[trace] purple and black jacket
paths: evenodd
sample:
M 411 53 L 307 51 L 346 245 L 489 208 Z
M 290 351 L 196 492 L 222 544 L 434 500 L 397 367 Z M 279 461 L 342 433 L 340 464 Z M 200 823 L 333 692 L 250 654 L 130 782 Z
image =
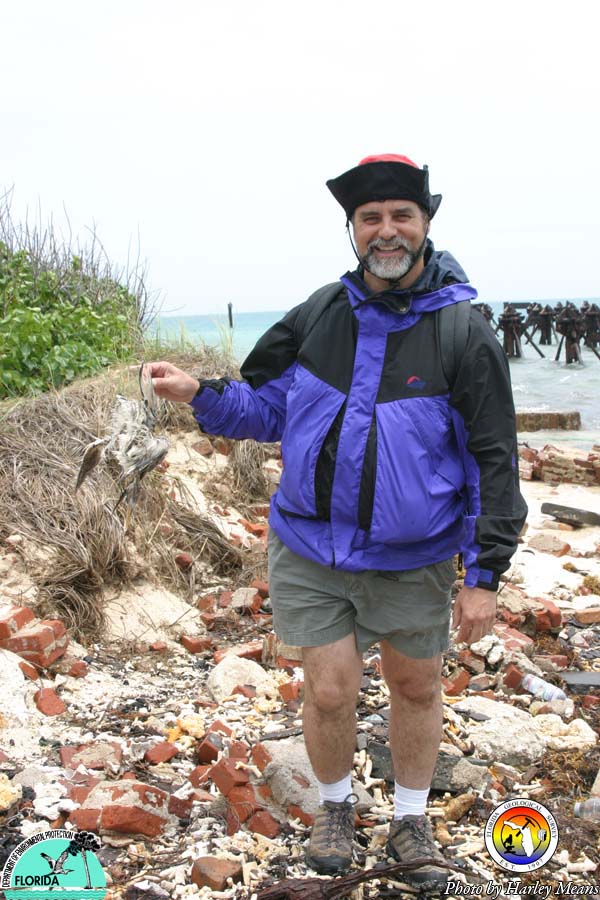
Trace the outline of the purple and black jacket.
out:
M 410 569 L 441 561 L 461 551 L 467 568 L 466 585 L 497 589 L 499 575 L 508 568 L 528 509 L 519 491 L 514 409 L 507 360 L 490 327 L 476 309 L 470 311 L 468 341 L 451 385 L 443 371 L 435 310 L 478 295 L 458 264 L 449 253 L 437 252 L 428 241 L 423 272 L 411 289 L 373 294 L 356 271 L 341 277 L 340 291 L 308 330 L 298 325 L 308 320 L 306 302 L 292 309 L 260 339 L 241 367 L 242 381 L 204 381 L 191 404 L 200 427 L 207 433 L 271 442 L 281 440 L 284 465 L 280 486 L 271 501 L 269 525 L 291 550 L 320 564 L 348 571 Z

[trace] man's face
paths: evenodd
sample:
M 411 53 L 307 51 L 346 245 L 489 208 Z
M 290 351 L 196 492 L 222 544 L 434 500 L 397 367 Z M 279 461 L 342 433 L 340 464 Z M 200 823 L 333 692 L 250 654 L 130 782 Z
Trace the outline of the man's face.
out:
M 426 215 L 416 203 L 406 200 L 371 201 L 358 207 L 355 211 L 352 220 L 355 239 L 358 255 L 368 271 L 379 278 L 388 281 L 397 281 L 403 277 L 424 252 L 424 244 L 428 231 L 428 221 Z

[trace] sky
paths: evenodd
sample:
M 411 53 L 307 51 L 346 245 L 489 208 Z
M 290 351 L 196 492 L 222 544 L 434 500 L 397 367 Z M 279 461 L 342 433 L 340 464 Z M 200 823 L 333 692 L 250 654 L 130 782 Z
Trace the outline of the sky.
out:
M 596 0 L 502 0 L 436 0 L 408 3 L 397 0 L 286 3 L 282 0 L 171 0 L 168 4 L 151 0 L 0 0 L 0 85 L 0 192 L 10 191 L 14 219 L 52 219 L 54 228 L 87 240 L 93 228 L 118 266 L 139 255 L 147 265 L 147 280 L 164 315 L 214 314 L 231 302 L 237 312 L 289 309 L 354 265 L 341 210 L 324 185 L 368 154 L 397 152 L 429 166 L 431 189 L 445 198 L 430 231 L 436 247 L 454 253 L 485 301 L 600 297 L 596 249 L 600 244 L 600 112 Z

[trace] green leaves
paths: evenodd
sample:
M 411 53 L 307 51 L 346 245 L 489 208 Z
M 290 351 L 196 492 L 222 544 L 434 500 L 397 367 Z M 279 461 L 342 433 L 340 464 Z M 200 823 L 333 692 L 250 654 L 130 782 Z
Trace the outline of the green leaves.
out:
M 55 388 L 78 377 L 92 374 L 105 366 L 132 355 L 138 334 L 137 303 L 127 290 L 110 279 L 96 279 L 83 273 L 80 259 L 74 256 L 72 270 L 58 273 L 50 269 L 36 272 L 27 253 L 23 250 L 11 254 L 0 242 L 0 309 L 4 310 L 0 324 L 0 399 Z

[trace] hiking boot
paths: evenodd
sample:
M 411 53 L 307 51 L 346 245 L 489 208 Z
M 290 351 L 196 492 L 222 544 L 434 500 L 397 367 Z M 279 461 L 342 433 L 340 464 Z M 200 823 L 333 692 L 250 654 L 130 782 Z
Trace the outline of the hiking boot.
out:
M 435 844 L 430 823 L 425 815 L 407 815 L 397 820 L 393 820 L 390 826 L 387 848 L 388 854 L 401 863 L 410 863 L 421 858 L 427 858 L 432 860 L 436 863 L 445 863 L 445 859 Z M 448 870 L 434 865 L 427 865 L 411 872 L 401 873 L 398 877 L 407 884 L 416 889 L 427 891 L 443 891 L 446 887 L 448 876 Z
M 355 817 L 354 806 L 358 799 L 355 794 L 351 794 L 342 802 L 325 801 L 317 810 L 306 853 L 306 863 L 318 873 L 332 875 L 344 872 L 349 868 L 352 860 L 352 843 Z

